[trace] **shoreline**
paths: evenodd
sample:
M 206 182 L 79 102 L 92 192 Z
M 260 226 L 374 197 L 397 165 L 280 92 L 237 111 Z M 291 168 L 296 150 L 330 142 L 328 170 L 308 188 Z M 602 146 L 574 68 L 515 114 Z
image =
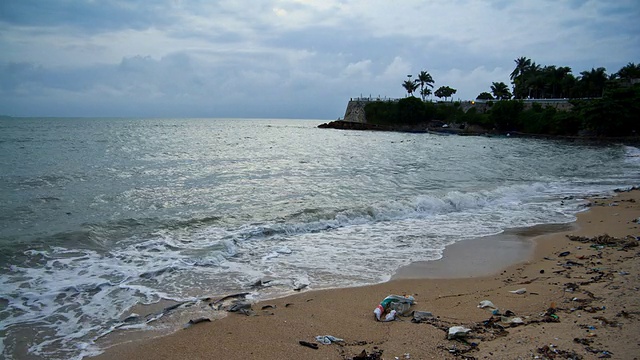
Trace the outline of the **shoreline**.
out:
M 623 252 L 607 248 L 595 250 L 589 245 L 570 241 L 565 235 L 597 236 L 606 233 L 615 237 L 640 236 L 639 223 L 630 221 L 640 218 L 640 191 L 632 190 L 608 199 L 595 199 L 588 211 L 579 213 L 577 221 L 553 232 L 537 229 L 546 233 L 512 234 L 502 237 L 502 245 L 513 246 L 517 260 L 496 250 L 493 257 L 490 245 L 495 245 L 496 239 L 490 237 L 473 245 L 466 240 L 446 248 L 443 259 L 425 264 L 413 264 L 398 272 L 389 282 L 353 288 L 315 290 L 253 304 L 254 317 L 231 312 L 224 318 L 194 325 L 165 336 L 121 344 L 109 348 L 95 359 L 151 359 L 214 358 L 237 359 L 262 358 L 350 359 L 364 350 L 369 354 L 382 350 L 385 358 L 401 357 L 408 353 L 413 359 L 434 358 L 453 358 L 464 353 L 477 358 L 505 358 L 530 357 L 538 351 L 573 352 L 585 358 L 595 358 L 612 352 L 618 358 L 633 358 L 640 350 L 635 335 L 639 329 L 638 314 L 630 313 L 640 305 L 631 294 L 638 290 L 638 248 Z M 372 311 L 382 298 L 390 294 L 413 295 L 417 302 L 411 310 L 431 311 L 436 317 L 427 323 L 416 324 L 401 316 L 401 320 L 382 324 L 374 321 Z M 496 335 L 496 329 L 478 326 L 491 317 L 491 313 L 477 307 L 477 303 L 488 298 L 501 309 L 509 309 L 524 320 L 526 324 L 515 327 L 504 326 L 509 335 Z M 565 282 L 588 282 L 592 270 L 585 265 L 564 267 L 561 261 L 586 262 L 586 258 L 603 268 L 605 263 L 621 267 L 606 274 L 615 284 L 594 291 L 601 284 L 597 282 L 588 290 L 567 292 Z M 315 342 L 316 335 L 332 335 L 346 340 L 343 344 L 320 345 L 318 350 L 300 346 L 299 341 Z M 462 325 L 473 329 L 466 341 L 446 339 L 446 327 Z M 451 267 L 460 267 L 461 260 L 476 256 L 465 274 L 451 278 Z M 533 322 L 551 307 L 558 309 L 559 322 Z M 597 313 L 569 310 L 587 302 L 601 308 Z M 487 265 L 491 259 L 499 266 L 479 271 L 472 266 Z M 599 315 L 610 324 L 615 320 L 619 326 L 607 326 L 603 320 L 591 319 Z M 524 287 L 528 290 L 523 294 L 513 294 L 509 292 Z M 558 254 L 569 250 L 572 256 L 560 258 Z M 523 260 L 522 244 L 530 246 Z M 582 319 L 591 321 L 581 325 Z M 584 339 L 581 344 L 574 339 Z

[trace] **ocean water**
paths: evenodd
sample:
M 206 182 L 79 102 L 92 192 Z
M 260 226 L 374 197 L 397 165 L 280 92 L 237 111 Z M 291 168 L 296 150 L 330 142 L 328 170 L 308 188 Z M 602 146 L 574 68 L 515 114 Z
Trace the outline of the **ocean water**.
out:
M 388 280 L 397 268 L 412 262 L 438 259 L 448 244 L 503 232 L 509 228 L 574 221 L 587 196 L 609 195 L 616 189 L 640 185 L 640 149 L 630 144 L 605 144 L 499 137 L 468 137 L 386 132 L 345 131 L 316 128 L 323 120 L 243 119 L 0 119 L 0 353 L 2 358 L 77 359 L 99 352 L 99 339 L 128 329 L 151 330 L 159 317 L 126 318 L 142 305 L 188 301 L 246 291 L 256 299 L 288 294 L 295 288 L 316 289 L 378 283 Z M 264 289 L 250 286 L 260 279 L 272 280 Z

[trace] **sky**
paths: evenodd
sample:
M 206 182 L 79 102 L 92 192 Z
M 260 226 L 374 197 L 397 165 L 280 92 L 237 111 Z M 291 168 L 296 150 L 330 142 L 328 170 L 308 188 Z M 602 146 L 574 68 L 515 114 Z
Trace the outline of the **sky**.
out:
M 640 63 L 640 0 L 625 0 L 251 0 L 0 0 L 0 115 L 19 116 L 283 118 L 334 119 L 342 116 L 351 97 L 405 97 L 402 82 L 424 70 L 432 74 L 436 89 L 442 85 L 458 89 L 453 100 L 471 100 L 497 82 L 510 83 L 509 75 L 515 66 L 514 59 L 525 56 L 542 65 L 571 66 L 574 76 L 592 68 L 605 67 L 610 75 L 630 62 Z

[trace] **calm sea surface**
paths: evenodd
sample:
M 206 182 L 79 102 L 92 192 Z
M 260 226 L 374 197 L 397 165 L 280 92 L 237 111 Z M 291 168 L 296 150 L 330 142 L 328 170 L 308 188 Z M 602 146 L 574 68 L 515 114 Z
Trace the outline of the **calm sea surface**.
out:
M 502 232 L 508 228 L 573 221 L 588 195 L 610 194 L 614 189 L 640 185 L 640 149 L 625 144 L 605 145 L 512 138 L 467 137 L 385 132 L 344 131 L 315 128 L 321 120 L 179 119 L 46 119 L 0 119 L 0 354 L 6 358 L 77 358 L 98 352 L 97 340 L 125 329 L 152 329 L 159 316 L 131 315 L 140 305 L 176 301 L 192 301 L 205 297 L 248 291 L 256 299 L 284 294 L 306 285 L 308 289 L 351 286 L 386 281 L 398 267 L 414 261 L 438 259 L 447 244 Z M 259 279 L 272 280 L 262 289 L 250 287 Z

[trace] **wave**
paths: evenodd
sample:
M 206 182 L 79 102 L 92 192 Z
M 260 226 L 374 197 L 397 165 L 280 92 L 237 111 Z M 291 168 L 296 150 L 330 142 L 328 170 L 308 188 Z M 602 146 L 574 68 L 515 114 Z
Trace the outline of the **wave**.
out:
M 9 342 L 14 341 L 11 329 L 18 327 L 46 327 L 54 331 L 53 341 L 44 335 L 36 337 L 32 349 L 37 355 L 72 357 L 79 341 L 88 349 L 93 349 L 95 339 L 116 328 L 134 304 L 149 304 L 165 299 L 183 301 L 204 295 L 196 291 L 223 293 L 243 288 L 268 274 L 278 279 L 274 286 L 287 287 L 303 279 L 313 286 L 344 286 L 385 281 L 395 267 L 412 261 L 437 259 L 447 245 L 462 239 L 496 233 L 510 227 L 571 221 L 581 205 L 580 197 L 565 197 L 568 187 L 559 183 L 533 183 L 525 185 L 503 186 L 488 190 L 425 194 L 405 199 L 392 199 L 345 209 L 317 208 L 300 209 L 282 219 L 224 227 L 219 217 L 211 216 L 184 220 L 129 219 L 88 226 L 90 230 L 57 234 L 59 245 L 24 251 L 21 255 L 24 261 L 14 262 L 0 279 L 1 297 L 6 305 L 0 309 L 0 331 L 10 333 Z M 77 246 L 91 236 L 108 237 L 114 235 L 121 236 L 123 240 L 104 246 Z M 367 260 L 362 262 L 351 261 L 354 253 Z
M 625 161 L 628 163 L 634 164 L 640 166 L 640 148 L 635 147 L 631 146 L 623 146 Z

